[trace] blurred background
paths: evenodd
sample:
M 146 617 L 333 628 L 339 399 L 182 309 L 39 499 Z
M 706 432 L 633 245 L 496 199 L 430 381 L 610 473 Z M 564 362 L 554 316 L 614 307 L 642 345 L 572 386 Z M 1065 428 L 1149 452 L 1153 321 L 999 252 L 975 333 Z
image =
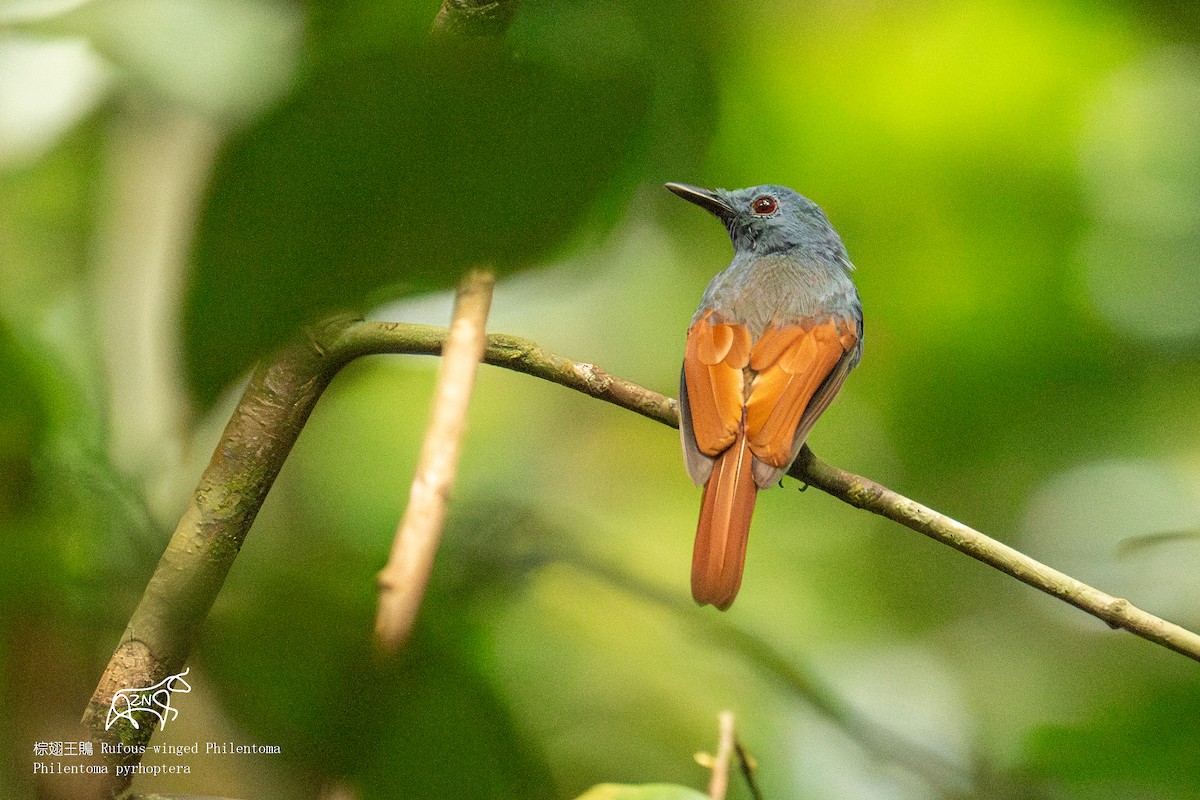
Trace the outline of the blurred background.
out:
M 484 261 L 500 272 L 490 325 L 673 396 L 689 319 L 709 278 L 727 263 L 731 246 L 716 220 L 661 189 L 667 179 L 727 188 L 782 182 L 822 204 L 855 260 L 866 315 L 865 358 L 809 440 L 824 460 L 871 477 L 1104 590 L 1195 630 L 1200 621 L 1200 8 L 1184 2 L 983 0 L 751 2 L 524 0 L 503 41 L 429 42 L 436 0 L 6 0 L 0 3 L 0 532 L 0 796 L 68 796 L 69 780 L 32 776 L 32 742 L 68 738 L 209 456 L 250 366 L 324 314 L 349 309 L 380 319 L 446 324 L 458 275 Z M 936 543 L 791 482 L 760 496 L 741 596 L 727 614 L 691 605 L 687 581 L 699 494 L 684 474 L 675 431 L 554 385 L 488 367 L 481 369 L 447 534 L 414 640 L 399 667 L 382 670 L 369 659 L 375 588 L 417 459 L 436 363 L 427 357 L 370 357 L 345 369 L 323 397 L 255 525 L 190 659 L 192 692 L 156 743 L 278 744 L 280 755 L 191 757 L 191 774 L 136 780 L 135 789 L 252 798 L 571 798 L 598 782 L 706 784 L 692 753 L 715 747 L 717 712 L 733 709 L 768 798 L 1193 798 L 1200 795 L 1200 674 L 1195 663 L 1099 622 Z

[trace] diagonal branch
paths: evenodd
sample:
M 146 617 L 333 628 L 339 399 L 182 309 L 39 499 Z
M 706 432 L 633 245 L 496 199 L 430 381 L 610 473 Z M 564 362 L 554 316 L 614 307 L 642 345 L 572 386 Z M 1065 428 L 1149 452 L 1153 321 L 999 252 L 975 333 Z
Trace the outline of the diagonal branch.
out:
M 104 721 L 114 692 L 124 687 L 150 686 L 178 672 L 199 635 L 200 628 L 270 488 L 321 393 L 341 367 L 360 356 L 385 353 L 440 354 L 448 331 L 429 326 L 363 321 L 344 317 L 332 319 L 310 332 L 309 339 L 260 364 L 252 376 L 138 606 L 83 716 L 97 741 L 130 745 L 145 744 L 154 727 L 134 729 L 122 720 L 107 731 Z M 1044 565 L 968 527 L 876 483 L 819 461 L 806 447 L 789 474 L 852 505 L 886 517 L 952 547 L 1124 630 L 1200 661 L 1200 637 Z M 490 335 L 483 361 L 557 383 L 671 426 L 678 426 L 677 402 L 589 364 L 575 362 L 519 337 Z M 121 755 L 120 764 L 137 763 L 139 755 Z
M 806 445 L 788 474 L 853 506 L 883 516 L 964 553 L 1027 584 L 1071 604 L 1111 625 L 1200 661 L 1200 635 L 1158 617 L 1050 567 L 947 516 L 914 501 L 878 483 L 822 462 Z M 591 364 L 579 363 L 549 352 L 530 341 L 510 336 L 492 335 L 484 359 L 486 363 L 531 374 L 615 404 L 676 428 L 678 424 L 677 401 L 612 375 Z M 424 330 L 429 345 L 419 352 L 439 353 L 437 328 Z M 364 328 L 359 333 L 368 339 L 375 334 Z
M 409 502 L 396 533 L 389 561 L 378 576 L 379 600 L 375 632 L 377 646 L 383 654 L 395 654 L 409 637 L 425 591 L 444 526 L 447 499 L 454 482 L 475 376 L 486 345 L 486 321 L 491 302 L 494 279 L 492 272 L 472 270 L 460 282 L 445 351 L 441 360 L 433 401 L 433 408 L 410 492 Z
M 1139 609 L 1124 599 L 1115 597 L 1081 582 L 955 520 L 916 502 L 878 483 L 822 462 L 805 447 L 789 474 L 849 504 L 890 519 L 951 547 L 1094 616 L 1116 629 L 1123 629 L 1194 659 L 1200 660 L 1200 635 Z

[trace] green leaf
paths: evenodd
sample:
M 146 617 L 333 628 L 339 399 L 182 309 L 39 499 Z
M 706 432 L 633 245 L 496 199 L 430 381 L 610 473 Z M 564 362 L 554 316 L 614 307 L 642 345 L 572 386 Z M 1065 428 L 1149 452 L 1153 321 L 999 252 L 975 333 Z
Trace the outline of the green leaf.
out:
M 649 108 L 650 80 L 641 68 L 623 62 L 582 75 L 561 64 L 520 61 L 499 48 L 464 49 L 446 44 L 395 51 L 322 66 L 293 99 L 228 144 L 219 158 L 195 241 L 192 279 L 185 314 L 186 363 L 192 388 L 207 401 L 258 357 L 297 335 L 304 324 L 336 309 L 361 311 L 382 300 L 453 286 L 467 267 L 486 262 L 503 275 L 538 263 L 571 238 L 634 152 Z
M 614 784 L 601 784 L 591 788 L 577 799 L 580 800 L 707 800 L 709 796 L 689 787 L 667 784 L 626 785 Z

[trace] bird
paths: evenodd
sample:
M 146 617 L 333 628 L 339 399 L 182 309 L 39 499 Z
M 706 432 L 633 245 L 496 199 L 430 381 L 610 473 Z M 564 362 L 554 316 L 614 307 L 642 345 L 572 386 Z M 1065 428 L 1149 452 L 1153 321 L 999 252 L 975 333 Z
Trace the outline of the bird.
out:
M 727 610 L 741 587 L 749 529 L 758 491 L 780 481 L 798 455 L 810 431 L 861 359 L 863 344 L 862 302 L 851 276 L 854 267 L 841 240 L 818 205 L 789 188 L 769 184 L 736 190 L 708 189 L 681 183 L 666 183 L 669 191 L 717 216 L 727 228 L 733 247 L 733 261 L 710 281 L 687 331 L 679 395 L 680 431 L 685 464 L 693 483 L 704 486 L 692 560 L 691 587 L 694 601 Z

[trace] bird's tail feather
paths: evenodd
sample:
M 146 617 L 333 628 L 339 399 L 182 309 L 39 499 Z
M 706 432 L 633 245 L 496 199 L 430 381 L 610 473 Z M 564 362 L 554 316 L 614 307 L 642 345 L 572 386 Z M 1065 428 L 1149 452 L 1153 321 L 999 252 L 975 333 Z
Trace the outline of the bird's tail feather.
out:
M 705 485 L 692 562 L 692 591 L 695 601 L 701 605 L 709 603 L 724 611 L 731 605 L 740 587 L 750 524 L 758 489 L 753 476 L 752 457 L 744 432 L 739 432 L 736 440 L 717 460 Z

